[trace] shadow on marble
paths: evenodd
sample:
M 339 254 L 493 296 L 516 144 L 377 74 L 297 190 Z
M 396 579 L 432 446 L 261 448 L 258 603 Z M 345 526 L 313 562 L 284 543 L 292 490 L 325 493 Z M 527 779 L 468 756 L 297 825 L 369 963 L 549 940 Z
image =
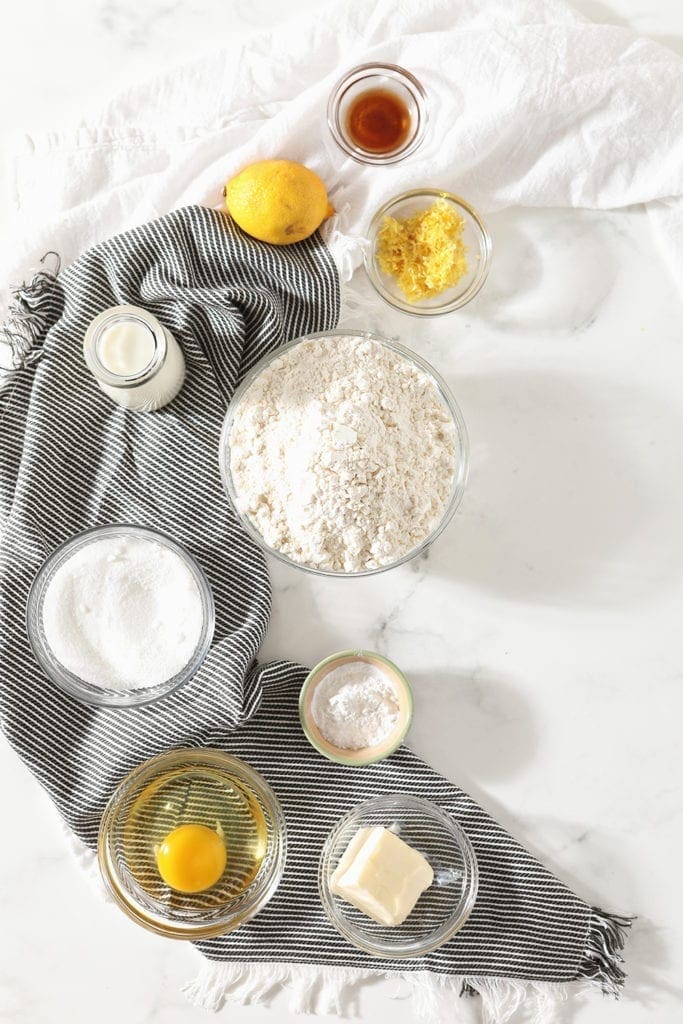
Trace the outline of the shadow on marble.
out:
M 579 373 L 562 375 L 546 371 L 459 378 L 457 389 L 472 440 L 470 479 L 464 501 L 452 524 L 424 559 L 413 563 L 414 571 L 437 573 L 508 598 L 563 604 L 575 602 L 611 606 L 643 600 L 678 580 L 683 574 L 683 537 L 678 525 L 683 517 L 683 493 L 677 484 L 683 423 L 680 411 L 635 388 Z
M 673 967 L 664 934 L 664 930 L 646 916 L 639 916 L 633 924 L 632 931 L 626 950 L 627 985 L 625 989 L 625 998 L 630 1001 L 634 1001 L 648 1009 L 654 1008 L 661 1000 L 663 995 L 669 995 L 683 1001 L 683 986 L 671 984 L 663 975 L 664 971 Z
M 665 975 L 672 967 L 666 944 L 659 929 L 647 918 L 639 917 L 634 922 L 623 953 L 626 981 L 620 996 L 620 1002 L 640 1007 L 649 1014 L 656 1014 L 658 1007 L 672 999 L 678 1001 L 683 997 L 683 988 L 667 981 Z M 586 991 L 559 1005 L 556 1010 L 555 1024 L 571 1024 L 582 1016 L 582 1008 L 586 1001 L 600 999 L 599 993 Z
M 637 889 L 627 857 L 621 855 L 613 834 L 608 836 L 595 828 L 587 829 L 584 824 L 556 819 L 520 819 L 511 822 L 504 808 L 493 807 L 489 796 L 483 796 L 482 803 L 533 855 L 586 902 L 610 912 L 636 916 L 624 952 L 627 981 L 621 998 L 651 1011 L 668 997 L 683 999 L 683 987 L 673 984 L 669 980 L 673 966 L 663 929 L 641 912 L 644 908 L 639 903 L 645 891 L 633 896 L 637 903 L 629 905 L 622 896 L 609 895 L 615 892 L 636 893 Z M 580 1002 L 570 1001 L 558 1011 L 557 1024 L 571 1024 L 580 1011 Z
M 482 291 L 469 308 L 473 324 L 512 330 L 518 335 L 548 332 L 547 346 L 552 347 L 553 339 L 585 330 L 594 323 L 604 302 L 612 289 L 617 273 L 617 222 L 597 215 L 592 211 L 518 208 L 514 207 L 489 215 L 485 218 L 493 241 L 493 256 L 489 277 Z
M 426 672 L 411 672 L 415 701 L 414 723 L 407 741 L 409 746 L 422 756 L 435 768 L 470 792 L 469 779 L 480 780 L 485 783 L 512 777 L 533 760 L 538 747 L 538 735 L 532 709 L 512 682 L 480 670 L 467 675 L 443 669 Z M 445 729 L 444 724 L 445 713 L 450 717 Z M 453 698 L 457 691 L 457 708 Z
M 323 578 L 317 580 L 298 568 L 285 566 L 269 555 L 267 559 L 273 594 L 272 611 L 267 633 L 258 655 L 260 661 L 289 659 L 311 667 L 331 653 L 358 643 L 345 636 L 337 618 L 329 619 L 325 609 L 337 606 L 342 609 L 348 601 L 348 591 L 343 590 L 349 581 Z

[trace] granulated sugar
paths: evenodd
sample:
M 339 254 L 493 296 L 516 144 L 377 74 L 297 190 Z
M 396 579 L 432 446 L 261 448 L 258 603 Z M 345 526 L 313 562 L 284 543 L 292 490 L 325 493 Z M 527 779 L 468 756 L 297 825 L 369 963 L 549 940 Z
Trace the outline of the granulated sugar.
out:
M 85 545 L 59 567 L 47 586 L 42 609 L 43 628 L 48 645 L 59 662 L 68 670 L 95 686 L 118 691 L 154 686 L 170 679 L 185 667 L 196 650 L 203 628 L 203 608 L 197 583 L 189 568 L 176 552 L 155 541 L 135 536 L 102 538 Z
M 328 742 L 341 749 L 357 750 L 382 744 L 389 736 L 396 724 L 399 714 L 399 706 L 395 689 L 383 673 L 376 666 L 359 662 L 349 662 L 338 666 L 323 677 L 315 687 L 311 701 L 311 715 L 319 730 Z
M 300 563 L 327 570 L 353 572 L 376 568 L 396 561 L 423 541 L 439 523 L 450 495 L 455 469 L 455 424 L 431 377 L 386 345 L 361 337 L 337 336 L 304 341 L 272 362 L 251 385 L 236 411 L 230 437 L 231 470 L 239 504 L 268 544 Z

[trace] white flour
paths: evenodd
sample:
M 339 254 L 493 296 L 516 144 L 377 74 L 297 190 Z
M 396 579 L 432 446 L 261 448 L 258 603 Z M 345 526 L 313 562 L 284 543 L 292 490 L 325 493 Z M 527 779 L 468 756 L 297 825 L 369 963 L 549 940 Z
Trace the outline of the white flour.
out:
M 402 356 L 377 342 L 359 337 L 342 336 L 305 341 L 270 364 L 251 385 L 237 409 L 230 437 L 231 468 L 239 503 L 269 545 L 298 562 L 323 569 L 350 572 L 380 567 L 404 556 L 428 536 L 441 519 L 450 494 L 455 468 L 455 424 L 432 379 Z
M 203 624 L 202 603 L 196 580 L 179 555 L 163 545 L 141 537 L 130 536 L 105 538 L 91 542 L 72 555 L 55 573 L 46 589 L 42 612 L 46 640 L 54 655 L 64 667 L 95 686 L 113 690 L 136 689 L 157 685 L 171 678 L 187 665 L 199 642 Z
M 394 688 L 382 671 L 373 665 L 361 662 L 347 662 L 330 671 L 315 687 L 311 701 L 311 715 L 319 730 L 328 742 L 342 749 L 356 750 L 382 744 L 389 736 L 396 724 L 399 714 L 399 706 Z

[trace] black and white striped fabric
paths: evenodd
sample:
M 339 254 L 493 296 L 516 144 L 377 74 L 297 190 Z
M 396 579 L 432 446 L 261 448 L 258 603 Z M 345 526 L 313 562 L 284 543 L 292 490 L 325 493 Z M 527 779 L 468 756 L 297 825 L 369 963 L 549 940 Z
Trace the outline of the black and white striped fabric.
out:
M 476 906 L 466 927 L 443 948 L 418 961 L 382 962 L 381 968 L 560 982 L 590 976 L 610 988 L 622 981 L 613 956 L 621 938 L 610 919 L 591 909 L 545 869 L 471 799 L 404 748 L 384 762 L 364 769 L 341 768 L 323 759 L 306 742 L 298 722 L 297 695 L 306 670 L 284 662 L 258 667 L 254 660 L 269 620 L 270 591 L 264 558 L 238 526 L 224 498 L 217 463 L 219 435 L 227 404 L 239 379 L 265 352 L 299 334 L 334 327 L 339 313 L 339 282 L 331 257 L 318 237 L 277 250 L 242 236 L 222 213 L 189 207 L 100 244 L 74 262 L 57 280 L 43 273 L 18 297 L 17 318 L 8 331 L 19 363 L 0 393 L 0 478 L 3 537 L 0 555 L 0 711 L 5 735 L 49 793 L 73 832 L 94 848 L 103 807 L 120 779 L 141 761 L 173 746 L 212 745 L 241 756 L 264 774 L 280 798 L 288 823 L 289 849 L 285 875 L 277 894 L 259 916 L 233 934 L 199 944 L 207 958 L 242 962 L 307 963 L 376 969 L 378 963 L 347 944 L 326 922 L 317 893 L 317 865 L 323 841 L 335 820 L 355 803 L 383 792 L 402 791 L 430 798 L 454 814 L 471 839 L 479 862 L 480 884 Z M 197 676 L 182 689 L 149 707 L 95 710 L 67 697 L 42 675 L 31 654 L 24 627 L 28 588 L 45 557 L 66 538 L 90 526 L 124 521 L 163 529 L 189 548 L 209 576 L 217 608 L 214 647 Z M 170 329 L 184 350 L 189 375 L 176 401 L 154 414 L 134 414 L 117 407 L 98 388 L 82 360 L 82 340 L 88 323 L 101 310 L 121 302 L 145 307 Z

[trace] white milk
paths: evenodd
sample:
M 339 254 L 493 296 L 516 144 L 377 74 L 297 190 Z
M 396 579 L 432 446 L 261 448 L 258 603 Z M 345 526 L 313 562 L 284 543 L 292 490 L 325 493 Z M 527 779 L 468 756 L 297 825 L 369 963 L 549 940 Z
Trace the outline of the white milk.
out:
M 103 311 L 89 325 L 84 341 L 84 354 L 86 362 L 102 390 L 120 405 L 131 410 L 148 411 L 159 409 L 173 400 L 181 389 L 185 376 L 185 364 L 182 352 L 173 336 L 147 311 L 136 306 L 120 305 Z
M 153 333 L 148 326 L 136 320 L 119 320 L 102 332 L 99 347 L 100 360 L 106 369 L 112 373 L 122 376 L 136 375 L 147 368 L 153 359 L 156 347 Z

